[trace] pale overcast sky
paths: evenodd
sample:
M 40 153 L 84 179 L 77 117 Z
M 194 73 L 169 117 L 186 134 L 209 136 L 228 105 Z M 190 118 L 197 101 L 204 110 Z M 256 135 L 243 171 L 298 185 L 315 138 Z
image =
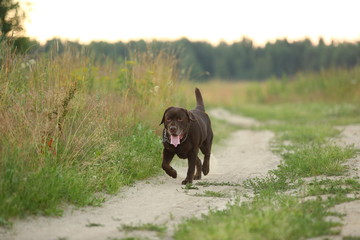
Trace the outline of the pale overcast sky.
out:
M 328 42 L 333 39 L 341 41 L 345 40 L 349 41 L 360 40 L 360 0 L 253 0 L 183 0 L 179 1 L 171 0 L 103 0 L 99 1 L 85 0 L 21 0 L 21 2 L 30 2 L 31 6 L 25 23 L 26 35 L 43 42 L 54 37 L 79 41 L 85 43 L 95 40 L 116 41 L 124 41 L 141 39 L 150 40 L 154 39 L 167 40 L 174 40 L 185 36 L 191 40 L 204 40 L 216 44 L 221 41 L 234 42 L 245 36 L 253 40 L 257 45 L 280 38 L 287 38 L 292 41 L 307 37 L 315 41 L 321 36 Z

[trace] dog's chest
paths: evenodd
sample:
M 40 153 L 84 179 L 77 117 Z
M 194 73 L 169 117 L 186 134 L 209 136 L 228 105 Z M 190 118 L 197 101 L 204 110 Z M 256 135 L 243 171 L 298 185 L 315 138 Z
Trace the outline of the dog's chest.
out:
M 182 143 L 176 147 L 173 146 L 173 145 L 166 143 L 165 142 L 164 146 L 166 150 L 170 152 L 174 152 L 179 158 L 184 159 L 188 157 L 189 147 L 187 143 Z
M 176 154 L 179 158 L 183 159 L 187 158 L 187 152 L 176 152 Z

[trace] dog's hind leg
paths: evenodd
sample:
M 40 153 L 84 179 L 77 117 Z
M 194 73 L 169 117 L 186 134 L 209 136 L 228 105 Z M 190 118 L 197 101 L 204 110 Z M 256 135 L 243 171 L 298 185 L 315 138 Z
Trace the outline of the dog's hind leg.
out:
M 200 159 L 198 158 L 200 157 L 197 157 L 196 164 L 196 172 L 194 176 L 194 180 L 200 180 L 201 178 L 202 164 Z
M 202 171 L 205 176 L 209 173 L 210 167 L 210 157 L 211 153 L 212 139 L 211 139 L 200 147 L 201 151 L 204 155 L 204 159 L 202 167 Z
M 187 177 L 182 181 L 182 185 L 185 185 L 189 183 L 191 184 L 193 182 L 195 170 L 197 162 L 197 159 L 198 149 L 193 151 L 188 154 L 188 166 Z
M 202 171 L 205 176 L 209 173 L 210 167 L 210 154 L 208 154 L 204 156 L 204 162 L 202 167 Z

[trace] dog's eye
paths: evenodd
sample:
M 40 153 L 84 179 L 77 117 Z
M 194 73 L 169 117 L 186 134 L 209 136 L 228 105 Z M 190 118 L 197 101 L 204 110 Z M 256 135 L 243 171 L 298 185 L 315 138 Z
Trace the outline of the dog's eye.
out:
M 182 120 L 183 122 L 182 118 L 178 118 L 177 120 L 181 122 Z
M 169 122 L 171 121 L 171 118 L 167 118 L 166 121 Z

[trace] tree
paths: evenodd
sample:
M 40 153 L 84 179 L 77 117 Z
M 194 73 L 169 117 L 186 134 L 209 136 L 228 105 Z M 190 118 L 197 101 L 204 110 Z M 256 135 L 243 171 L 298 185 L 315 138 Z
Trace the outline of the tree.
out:
M 21 23 L 25 16 L 24 12 L 22 11 L 21 11 L 19 2 L 15 0 L 0 0 L 0 40 L 9 37 L 8 35 L 13 32 L 16 31 L 21 31 L 22 29 Z

